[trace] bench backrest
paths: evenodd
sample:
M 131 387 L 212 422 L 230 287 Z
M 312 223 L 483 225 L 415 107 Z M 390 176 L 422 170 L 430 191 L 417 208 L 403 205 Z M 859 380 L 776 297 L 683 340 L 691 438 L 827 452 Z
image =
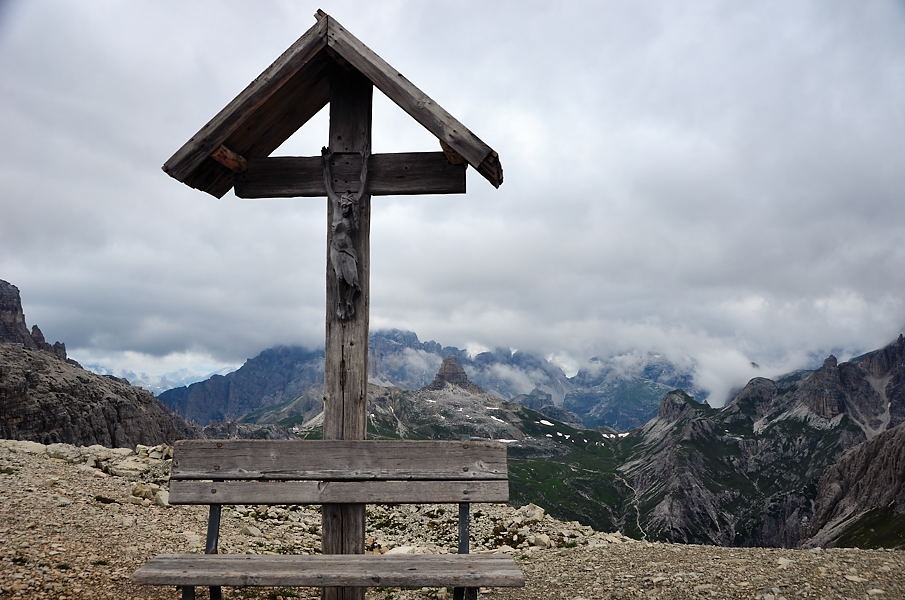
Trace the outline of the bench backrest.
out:
M 508 502 L 508 482 L 506 447 L 503 443 L 483 441 L 433 441 L 219 440 L 186 440 L 175 443 L 170 482 L 170 504 L 262 504 L 433 503 Z

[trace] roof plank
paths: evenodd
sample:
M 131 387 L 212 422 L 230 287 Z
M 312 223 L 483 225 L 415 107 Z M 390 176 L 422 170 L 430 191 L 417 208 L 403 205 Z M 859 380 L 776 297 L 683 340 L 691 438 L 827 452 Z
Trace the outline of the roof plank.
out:
M 227 143 L 230 136 L 242 127 L 255 111 L 266 110 L 268 102 L 278 90 L 299 73 L 302 67 L 313 60 L 325 46 L 326 19 L 321 19 L 289 48 L 272 64 L 182 146 L 163 166 L 163 171 L 185 183 L 202 164 L 219 146 L 224 144 L 240 153 L 244 153 L 240 145 Z M 326 104 L 326 96 L 321 107 Z
M 316 24 L 306 32 L 272 64 L 183 145 L 163 166 L 163 170 L 179 181 L 220 198 L 241 179 L 227 160 L 226 165 L 214 155 L 222 146 L 250 161 L 267 157 L 330 101 L 330 70 L 336 68 L 355 69 L 429 131 L 438 138 L 448 157 L 461 157 L 497 188 L 503 181 L 502 167 L 496 152 L 326 13 L 318 11 Z
M 330 22 L 327 32 L 327 43 L 330 48 L 369 79 L 382 92 L 441 141 L 456 151 L 497 188 L 502 184 L 502 169 L 497 155 L 492 149 L 465 126 L 353 35 L 329 15 L 325 20 Z

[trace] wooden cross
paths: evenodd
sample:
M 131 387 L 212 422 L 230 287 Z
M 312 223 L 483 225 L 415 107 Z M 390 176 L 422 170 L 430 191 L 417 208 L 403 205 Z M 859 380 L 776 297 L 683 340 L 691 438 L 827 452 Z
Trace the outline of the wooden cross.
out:
M 503 181 L 498 154 L 328 15 L 318 10 L 316 24 L 170 158 L 162 168 L 181 182 L 221 198 L 232 187 L 241 198 L 328 196 L 327 235 L 324 439 L 365 439 L 367 421 L 367 397 L 371 196 L 465 193 L 465 171 L 469 163 L 497 188 Z M 372 91 L 375 86 L 438 138 L 442 152 L 427 153 L 371 154 Z M 329 505 L 324 507 L 323 553 L 362 553 L 364 549 L 364 505 Z M 330 106 L 329 143 L 319 157 L 272 157 L 268 155 L 329 102 Z M 361 599 L 364 590 L 353 588 L 327 588 L 325 598 Z

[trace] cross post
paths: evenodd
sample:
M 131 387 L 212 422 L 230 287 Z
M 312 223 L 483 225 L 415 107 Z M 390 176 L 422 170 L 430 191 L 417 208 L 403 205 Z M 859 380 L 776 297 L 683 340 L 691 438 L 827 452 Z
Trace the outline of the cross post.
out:
M 323 439 L 353 440 L 365 438 L 367 418 L 368 333 L 369 329 L 370 195 L 366 189 L 351 190 L 353 180 L 341 183 L 334 180 L 332 197 L 344 191 L 357 194 L 357 230 L 349 233 L 356 257 L 358 292 L 351 299 L 351 312 L 340 286 L 344 284 L 330 258 L 335 249 L 337 231 L 333 224 L 343 217 L 336 212 L 342 210 L 336 201 L 328 200 L 327 231 L 325 374 Z M 333 153 L 360 153 L 366 161 L 371 142 L 372 84 L 357 72 L 345 72 L 337 67 L 330 76 L 331 94 L 329 133 L 330 141 L 329 150 Z M 365 523 L 365 506 L 361 504 L 324 505 L 322 520 L 322 549 L 325 554 L 359 554 L 364 552 Z M 364 595 L 364 588 L 324 588 L 324 600 L 361 600 Z

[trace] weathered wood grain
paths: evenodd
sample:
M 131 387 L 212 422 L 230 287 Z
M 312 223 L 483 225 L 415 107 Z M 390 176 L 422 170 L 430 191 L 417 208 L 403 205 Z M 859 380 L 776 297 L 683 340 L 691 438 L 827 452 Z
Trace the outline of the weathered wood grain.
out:
M 283 481 L 279 482 L 237 481 L 206 482 L 200 481 L 170 481 L 169 504 L 203 505 L 207 504 L 272 505 L 297 504 L 358 503 L 375 504 L 488 502 L 499 503 L 508 502 L 508 480 L 445 481 L 425 480 L 394 481 Z
M 452 586 L 467 587 L 521 587 L 526 582 L 523 575 L 511 557 L 504 555 L 447 554 L 443 555 L 303 555 L 297 556 L 275 555 L 158 555 L 134 573 L 133 578 L 137 583 L 157 585 L 222 586 L 281 586 L 430 587 Z
M 364 440 L 366 435 L 370 269 L 370 226 L 371 196 L 366 191 L 358 194 L 358 227 L 352 240 L 357 260 L 358 291 L 351 308 L 351 314 L 341 318 L 339 307 L 343 301 L 338 279 L 329 260 L 327 266 L 324 414 L 323 436 L 325 440 Z M 330 93 L 329 150 L 335 153 L 369 153 L 371 146 L 373 85 L 359 73 L 337 66 L 330 71 Z M 365 509 L 364 504 L 324 504 L 322 511 L 322 549 L 325 554 L 360 554 L 364 553 Z M 323 600 L 363 600 L 363 590 L 330 587 L 323 590 Z M 328 199 L 327 231 L 327 257 L 335 243 L 332 224 L 336 221 L 338 206 Z
M 240 479 L 339 481 L 394 479 L 399 480 L 507 480 L 506 446 L 500 442 L 478 441 L 387 440 L 184 440 L 175 443 L 171 480 Z
M 368 191 L 371 196 L 432 194 L 451 194 L 466 193 L 465 164 L 451 164 L 442 152 L 418 153 L 392 153 L 371 155 L 368 167 Z M 318 157 L 272 157 L 249 159 L 245 170 L 235 176 L 235 195 L 241 198 L 313 197 L 327 196 L 322 176 L 322 158 Z M 336 178 L 348 181 L 353 190 L 357 192 L 358 176 L 360 169 L 360 155 L 345 155 L 334 163 L 333 171 Z
M 352 66 L 439 139 L 454 154 L 461 156 L 496 187 L 502 183 L 503 175 L 498 155 L 462 124 L 330 17 L 320 14 L 317 23 L 183 145 L 163 166 L 164 171 L 183 183 L 221 198 L 234 184 L 234 170 L 223 165 L 211 156 L 222 144 L 247 159 L 267 157 L 332 99 L 328 73 L 334 68 Z

